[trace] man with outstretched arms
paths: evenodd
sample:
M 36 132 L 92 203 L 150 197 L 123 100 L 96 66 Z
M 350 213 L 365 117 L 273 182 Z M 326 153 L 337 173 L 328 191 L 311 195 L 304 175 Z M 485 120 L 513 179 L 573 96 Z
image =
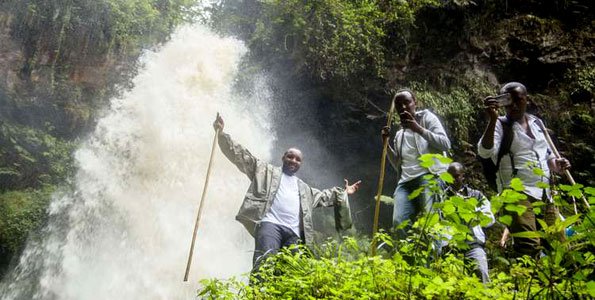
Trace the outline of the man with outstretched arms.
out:
M 255 157 L 245 148 L 231 139 L 230 135 L 223 132 L 224 120 L 218 115 L 213 125 L 219 133 L 218 143 L 221 150 L 230 161 L 237 166 L 240 171 L 247 175 L 251 182 L 236 219 L 241 222 L 255 239 L 255 250 L 253 260 L 254 269 L 257 269 L 260 264 L 268 255 L 276 253 L 281 247 L 286 247 L 300 242 L 309 243 L 313 241 L 314 232 L 312 218 L 312 209 L 321 206 L 335 206 L 335 217 L 338 229 L 350 226 L 351 218 L 348 211 L 337 207 L 348 208 L 348 195 L 355 193 L 359 189 L 360 181 L 350 185 L 345 178 L 345 188 L 336 187 L 320 190 L 311 187 L 298 178 L 295 174 L 301 166 L 303 157 L 302 152 L 296 148 L 290 148 L 282 155 L 282 167 L 278 167 L 260 160 Z M 336 214 L 343 211 L 343 215 Z
M 519 217 L 517 213 L 512 214 L 513 219 L 510 228 L 511 233 L 537 230 L 535 215 L 531 202 L 550 199 L 550 189 L 544 187 L 549 185 L 550 170 L 560 173 L 569 168 L 571 163 L 565 158 L 555 158 L 547 142 L 544 132 L 545 128 L 541 120 L 533 115 L 526 113 L 527 103 L 527 90 L 523 84 L 516 82 L 508 82 L 501 88 L 500 94 L 509 97 L 509 101 L 505 106 L 506 114 L 505 118 L 499 118 L 498 109 L 501 105 L 496 97 L 489 97 L 483 101 L 490 120 L 478 145 L 478 154 L 485 159 L 490 159 L 497 167 L 496 181 L 498 193 L 509 186 L 512 178 L 517 177 L 522 181 L 527 199 L 518 202 L 528 209 Z M 525 254 L 534 256 L 540 252 L 540 241 L 536 238 L 515 238 L 514 245 L 515 252 L 519 255 Z M 539 168 L 543 172 L 535 172 L 534 168 Z M 508 138 L 504 141 L 505 131 Z
M 388 157 L 391 164 L 397 172 L 398 183 L 394 193 L 393 226 L 397 226 L 406 220 L 410 221 L 408 228 L 414 222 L 418 214 L 430 211 L 434 200 L 428 189 L 424 190 L 418 197 L 410 200 L 409 195 L 428 182 L 423 177 L 430 172 L 437 174 L 445 171 L 446 167 L 438 162 L 428 170 L 420 165 L 419 156 L 430 153 L 441 154 L 450 149 L 450 142 L 442 125 L 437 116 L 428 110 L 416 111 L 416 96 L 411 90 L 403 89 L 398 91 L 395 97 L 395 107 L 400 117 L 402 127 L 394 136 L 394 147 L 389 146 Z M 405 237 L 405 230 L 397 231 L 401 237 Z M 383 130 L 383 135 L 389 134 L 386 126 Z

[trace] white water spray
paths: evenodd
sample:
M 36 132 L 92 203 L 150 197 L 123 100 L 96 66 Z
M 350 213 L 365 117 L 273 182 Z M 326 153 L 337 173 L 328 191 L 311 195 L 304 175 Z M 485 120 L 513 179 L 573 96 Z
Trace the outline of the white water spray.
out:
M 269 98 L 266 85 L 256 84 L 257 95 L 248 99 L 232 95 L 231 86 L 245 48 L 236 40 L 217 37 L 200 26 L 188 26 L 177 31 L 172 40 L 156 53 L 146 53 L 143 58 L 145 67 L 134 81 L 134 88 L 119 99 L 114 99 L 108 112 L 98 123 L 95 131 L 76 153 L 78 167 L 74 191 L 55 195 L 50 208 L 50 222 L 44 230 L 42 239 L 27 246 L 18 266 L 5 280 L 0 287 L 2 299 L 166 299 L 188 299 L 194 297 L 200 278 L 238 276 L 250 271 L 253 246 L 252 238 L 234 218 L 249 182 L 217 149 L 188 283 L 182 282 L 196 214 L 204 181 L 214 131 L 211 124 L 219 111 L 226 121 L 226 131 L 261 159 L 268 160 L 272 137 L 266 116 Z

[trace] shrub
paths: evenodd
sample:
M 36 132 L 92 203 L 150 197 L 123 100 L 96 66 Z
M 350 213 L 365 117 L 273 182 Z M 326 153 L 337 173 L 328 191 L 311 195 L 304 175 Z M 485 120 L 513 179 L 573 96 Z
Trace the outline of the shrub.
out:
M 341 242 L 331 241 L 311 247 L 299 246 L 289 249 L 284 249 L 278 254 L 268 259 L 248 284 L 236 278 L 226 280 L 212 279 L 202 280 L 198 296 L 207 299 L 416 299 L 514 299 L 518 298 L 563 299 L 569 298 L 584 299 L 595 296 L 595 283 L 592 279 L 595 266 L 595 257 L 592 252 L 595 240 L 593 221 L 595 209 L 591 208 L 582 214 L 575 214 L 565 219 L 548 219 L 548 214 L 539 215 L 538 221 L 543 229 L 535 232 L 519 232 L 515 237 L 539 237 L 550 245 L 541 249 L 545 256 L 539 259 L 525 256 L 518 258 L 491 257 L 505 263 L 492 265 L 491 274 L 492 281 L 485 285 L 471 272 L 472 266 L 464 257 L 470 233 L 469 227 L 478 224 L 485 225 L 488 221 L 483 214 L 477 212 L 478 199 L 453 196 L 443 200 L 437 207 L 441 211 L 425 214 L 414 223 L 407 239 L 395 240 L 387 232 L 380 232 L 374 238 L 380 242 L 378 256 L 369 256 L 369 241 L 364 238 L 344 237 Z M 524 189 L 521 180 L 515 179 L 510 188 L 492 199 L 492 209 L 502 222 L 509 223 L 508 215 L 525 211 L 523 206 L 516 203 L 525 196 L 519 192 Z M 553 201 L 564 211 L 572 207 L 565 199 L 582 198 L 595 205 L 595 188 L 578 185 L 570 186 L 561 185 Z M 436 240 L 446 240 L 449 245 L 439 254 L 436 249 Z M 561 237 L 560 233 L 570 228 L 574 233 L 567 238 Z M 452 183 L 452 177 L 441 175 L 440 179 Z M 536 203 L 536 214 L 541 212 L 539 208 L 545 204 Z M 434 181 L 432 190 L 441 193 Z M 421 157 L 427 162 L 433 157 Z

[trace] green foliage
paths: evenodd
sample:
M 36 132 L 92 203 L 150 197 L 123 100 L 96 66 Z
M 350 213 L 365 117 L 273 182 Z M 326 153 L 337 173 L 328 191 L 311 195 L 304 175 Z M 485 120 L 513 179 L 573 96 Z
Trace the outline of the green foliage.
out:
M 399 251 L 391 257 L 368 257 L 365 250 L 353 238 L 346 238 L 342 243 L 330 242 L 321 246 L 321 251 L 313 252 L 302 248 L 294 254 L 287 249 L 268 261 L 262 268 L 259 274 L 261 281 L 249 286 L 234 279 L 223 282 L 219 280 L 204 280 L 200 283 L 204 286 L 199 292 L 199 297 L 206 299 L 398 299 L 411 297 L 442 297 L 451 295 L 464 296 L 462 286 L 469 286 L 468 292 L 478 295 L 483 294 L 481 288 L 476 291 L 471 290 L 482 286 L 476 277 L 463 276 L 464 263 L 461 259 L 449 254 L 443 262 L 433 262 L 430 267 L 414 267 L 407 262 L 407 258 Z M 393 241 L 385 235 L 383 239 Z
M 291 1 L 271 0 L 257 3 L 248 0 L 244 7 L 231 1 L 222 1 L 212 9 L 212 25 L 225 32 L 231 31 L 246 40 L 255 57 L 263 61 L 266 65 L 275 64 L 285 65 L 288 59 L 292 64 L 291 72 L 305 74 L 316 80 L 325 81 L 329 80 L 350 81 L 357 76 L 384 77 L 387 65 L 386 60 L 387 51 L 386 44 L 387 33 L 405 35 L 415 19 L 416 12 L 428 6 L 438 6 L 443 4 L 439 1 L 431 0 L 403 1 L 381 1 L 371 0 L 349 1 L 339 0 L 307 1 L 289 0 Z M 398 28 L 397 32 L 392 32 L 392 28 Z
M 39 190 L 29 190 L 5 192 L 0 194 L 0 255 L 0 270 L 7 265 L 12 257 L 20 252 L 23 245 L 31 231 L 39 227 L 44 221 L 46 217 L 45 212 L 53 191 L 53 187 L 47 186 Z
M 595 216 L 595 208 L 583 214 L 572 215 L 564 220 L 558 218 L 549 223 L 547 214 L 537 219 L 542 227 L 541 231 L 517 233 L 515 237 L 541 237 L 550 246 L 539 249 L 546 255 L 538 259 L 525 256 L 512 259 L 498 256 L 498 251 L 488 250 L 493 256 L 491 261 L 501 261 L 505 264 L 491 264 L 491 282 L 485 285 L 473 274 L 473 265 L 463 258 L 472 234 L 470 228 L 476 225 L 487 226 L 491 221 L 477 209 L 483 200 L 458 196 L 446 197 L 436 208 L 441 210 L 441 217 L 435 212 L 422 215 L 413 225 L 406 239 L 397 240 L 381 230 L 375 237 L 379 244 L 377 256 L 369 257 L 369 242 L 364 238 L 345 237 L 341 242 L 331 241 L 310 247 L 301 246 L 284 250 L 267 260 L 249 285 L 236 277 L 228 280 L 210 279 L 201 280 L 198 295 L 201 299 L 418 299 L 515 299 L 519 298 L 560 299 L 587 299 L 595 294 L 592 278 L 595 268 L 595 257 L 592 252 L 595 240 L 595 230 L 592 221 Z M 505 205 L 514 204 L 524 199 L 519 192 L 511 189 L 492 199 L 496 213 L 508 215 L 516 211 L 505 211 Z M 567 204 L 562 199 L 571 195 L 589 195 L 591 201 L 595 200 L 595 188 L 577 185 L 562 187 L 562 192 L 556 194 L 555 201 L 563 209 Z M 448 241 L 448 246 L 442 249 L 443 254 L 438 256 L 435 248 L 436 240 Z M 575 233 L 568 238 L 559 233 L 571 227 Z
M 38 226 L 44 219 L 46 205 L 49 201 L 53 188 L 47 188 L 40 190 L 32 190 L 8 192 L 0 194 L 0 245 L 15 253 L 22 245 L 30 230 Z
M 0 121 L 0 180 L 1 186 L 0 191 L 5 191 L 9 189 L 18 189 L 32 187 L 40 187 L 46 184 L 56 184 L 63 181 L 68 176 L 73 174 L 73 161 L 72 154 L 76 143 L 59 139 L 44 130 L 37 130 L 33 128 L 21 126 Z
M 581 89 L 590 92 L 592 96 L 595 92 L 595 65 L 591 64 L 587 64 L 583 66 L 579 66 L 574 69 L 569 71 L 566 75 L 567 80 L 571 81 L 571 93 L 580 91 Z
M 250 48 L 258 55 L 264 57 L 289 59 L 293 61 L 295 71 L 305 70 L 310 76 L 324 80 L 337 77 L 342 78 L 365 71 L 374 76 L 381 74 L 384 70 L 384 55 L 382 45 L 384 16 L 375 1 L 341 1 L 337 0 L 317 1 L 276 1 L 263 1 L 261 14 L 257 18 L 247 21 L 255 23 L 254 30 L 248 39 Z M 225 1 L 220 8 L 225 9 Z
M 476 126 L 475 114 L 482 109 L 482 99 L 488 95 L 493 94 L 493 89 L 485 83 L 478 81 L 474 81 L 462 82 L 461 85 L 456 85 L 443 89 L 438 89 L 434 88 L 427 83 L 422 83 L 414 81 L 410 83 L 411 88 L 415 91 L 419 108 L 428 108 L 441 117 L 441 121 L 446 128 L 450 129 L 449 136 L 457 148 L 461 147 L 464 142 L 473 140 L 473 131 Z

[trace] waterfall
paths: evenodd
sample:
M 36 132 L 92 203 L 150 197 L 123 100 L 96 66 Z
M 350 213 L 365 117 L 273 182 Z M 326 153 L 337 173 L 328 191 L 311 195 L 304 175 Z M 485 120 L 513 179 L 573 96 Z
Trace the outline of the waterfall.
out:
M 0 299 L 188 299 L 194 297 L 200 279 L 210 277 L 223 278 L 245 274 L 250 270 L 254 240 L 234 218 L 250 181 L 216 149 L 214 163 L 197 238 L 189 281 L 183 282 L 184 271 L 214 135 L 212 125 L 216 112 L 220 112 L 226 122 L 225 130 L 258 157 L 268 161 L 273 137 L 269 121 L 270 93 L 263 76 L 254 76 L 253 92 L 248 95 L 235 95 L 232 88 L 245 47 L 237 40 L 219 37 L 199 25 L 180 27 L 169 42 L 155 52 L 146 52 L 142 58 L 143 67 L 135 79 L 133 88 L 111 102 L 94 130 L 75 153 L 77 172 L 70 188 L 54 194 L 49 210 L 49 220 L 39 239 L 29 241 L 17 267 L 8 274 L 0 286 Z

